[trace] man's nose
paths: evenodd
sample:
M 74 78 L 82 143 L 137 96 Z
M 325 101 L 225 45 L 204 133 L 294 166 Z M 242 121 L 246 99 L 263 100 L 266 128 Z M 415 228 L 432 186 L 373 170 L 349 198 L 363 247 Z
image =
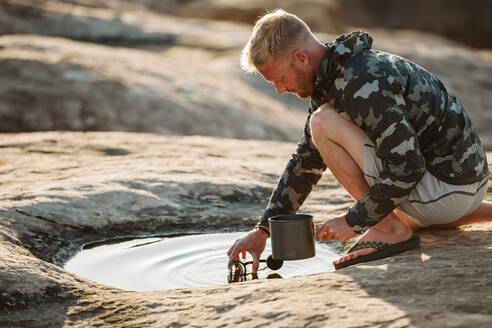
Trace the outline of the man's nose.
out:
M 276 91 L 279 95 L 282 95 L 286 90 L 286 88 L 285 87 L 278 84 L 274 84 Z

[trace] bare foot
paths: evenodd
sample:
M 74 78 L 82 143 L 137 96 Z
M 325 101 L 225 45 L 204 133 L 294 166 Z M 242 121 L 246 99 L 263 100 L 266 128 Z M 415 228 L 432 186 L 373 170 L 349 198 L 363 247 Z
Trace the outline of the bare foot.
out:
M 376 225 L 372 227 L 361 236 L 356 242 L 369 241 L 380 241 L 392 243 L 397 243 L 405 241 L 411 238 L 413 231 L 405 224 L 400 220 L 396 214 L 392 213 Z M 357 257 L 373 253 L 378 250 L 374 248 L 364 248 L 344 255 L 332 263 L 335 265 Z

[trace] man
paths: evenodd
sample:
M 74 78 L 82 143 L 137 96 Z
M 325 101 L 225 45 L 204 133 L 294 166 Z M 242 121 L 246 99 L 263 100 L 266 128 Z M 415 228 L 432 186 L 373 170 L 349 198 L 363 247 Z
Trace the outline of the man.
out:
M 302 98 L 311 97 L 304 135 L 275 189 L 266 210 L 256 228 L 237 240 L 228 252 L 230 265 L 242 250 L 248 251 L 253 256 L 253 272 L 257 271 L 260 257 L 269 234 L 268 217 L 296 212 L 327 167 L 357 202 L 348 212 L 330 219 L 317 232 L 317 239 L 346 241 L 358 234 L 362 234 L 354 245 L 334 263 L 336 269 L 362 262 L 387 257 L 418 246 L 420 240 L 413 233 L 421 227 L 430 226 L 452 227 L 475 222 L 492 220 L 492 203 L 483 200 L 487 190 L 489 170 L 483 146 L 469 117 L 451 91 L 444 86 L 438 78 L 421 67 L 401 57 L 371 49 L 372 39 L 367 33 L 361 31 L 339 37 L 333 42 L 324 44 L 317 40 L 302 20 L 282 10 L 278 10 L 261 18 L 255 25 L 250 39 L 244 49 L 241 60 L 243 68 L 249 72 L 257 71 L 276 88 L 278 93 L 291 92 Z

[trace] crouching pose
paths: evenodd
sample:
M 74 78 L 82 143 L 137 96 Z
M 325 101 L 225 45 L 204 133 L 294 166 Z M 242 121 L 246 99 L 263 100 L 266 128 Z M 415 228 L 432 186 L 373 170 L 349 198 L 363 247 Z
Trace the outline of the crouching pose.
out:
M 487 190 L 489 170 L 483 146 L 467 113 L 451 91 L 433 74 L 405 58 L 371 49 L 372 38 L 362 31 L 340 36 L 333 42 L 321 43 L 301 19 L 282 10 L 278 10 L 261 18 L 256 24 L 242 55 L 242 67 L 249 72 L 257 71 L 273 84 L 279 94 L 290 92 L 301 98 L 311 97 L 303 136 L 274 191 L 266 210 L 256 228 L 237 240 L 228 252 L 230 264 L 243 249 L 253 256 L 253 273 L 257 270 L 260 256 L 269 235 L 268 218 L 277 215 L 295 213 L 328 167 L 338 181 L 357 202 L 347 213 L 331 218 L 316 232 L 319 240 L 338 240 L 343 242 L 361 233 L 356 243 L 340 258 L 333 263 L 337 269 L 358 263 L 386 257 L 417 247 L 420 239 L 413 233 L 422 226 L 456 226 L 475 222 L 492 220 L 492 203 L 483 200 Z

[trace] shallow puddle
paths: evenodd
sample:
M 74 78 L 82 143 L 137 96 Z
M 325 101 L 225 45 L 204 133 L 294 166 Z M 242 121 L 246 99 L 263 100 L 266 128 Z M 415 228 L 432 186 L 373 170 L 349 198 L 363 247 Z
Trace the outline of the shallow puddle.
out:
M 67 262 L 65 266 L 66 270 L 88 279 L 110 286 L 133 291 L 149 291 L 228 284 L 227 251 L 234 241 L 244 233 L 233 233 L 201 234 L 167 238 L 153 238 L 135 239 L 117 243 L 113 243 L 84 249 Z M 316 243 L 316 256 L 309 259 L 293 261 L 285 261 L 282 267 L 278 270 L 274 271 L 267 268 L 265 263 L 260 263 L 259 279 L 278 276 L 284 278 L 333 271 L 332 261 L 338 257 L 333 248 L 326 244 Z M 270 239 L 268 239 L 266 248 L 262 255 L 262 259 L 266 259 L 271 253 Z M 247 271 L 251 272 L 251 265 L 247 265 Z M 248 254 L 245 261 L 250 261 L 251 257 Z M 249 274 L 248 280 L 252 278 Z

